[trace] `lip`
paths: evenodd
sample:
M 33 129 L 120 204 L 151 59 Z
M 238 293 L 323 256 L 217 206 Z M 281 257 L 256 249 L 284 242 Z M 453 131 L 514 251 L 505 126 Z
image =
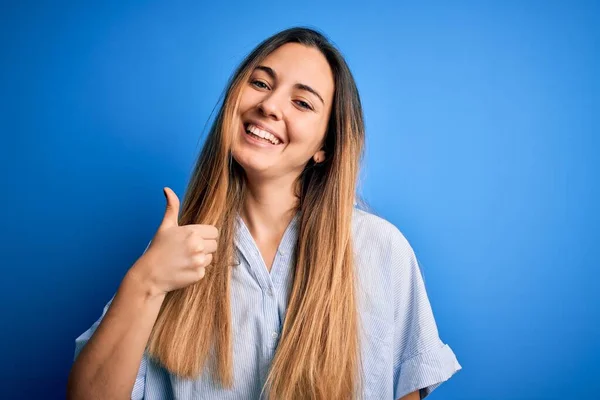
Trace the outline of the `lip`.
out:
M 246 142 L 252 145 L 264 148 L 270 148 L 274 149 L 279 147 L 279 146 L 283 144 L 281 141 L 278 145 L 276 145 L 255 139 L 254 137 L 250 135 L 246 132 L 245 127 L 246 124 L 241 124 L 241 134 Z
M 270 133 L 278 139 L 280 143 L 284 142 L 280 135 L 276 133 L 270 128 L 259 122 L 254 120 L 247 120 L 241 125 L 245 128 L 248 124 L 256 125 L 255 126 L 262 130 L 266 131 Z

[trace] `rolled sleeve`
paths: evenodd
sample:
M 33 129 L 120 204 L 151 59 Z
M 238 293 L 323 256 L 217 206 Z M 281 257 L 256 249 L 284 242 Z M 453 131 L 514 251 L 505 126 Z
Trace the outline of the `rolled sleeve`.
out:
M 419 263 L 412 248 L 401 232 L 395 229 L 392 238 L 392 249 L 394 268 L 394 290 L 395 300 L 394 323 L 394 399 L 398 399 L 409 393 L 420 390 L 420 399 L 424 398 L 462 368 L 451 348 L 440 339 L 438 329 L 427 293 Z
M 395 386 L 394 394 L 394 399 L 398 399 L 407 394 L 420 389 L 420 398 L 423 399 L 461 368 L 456 358 L 454 353 L 448 345 L 444 344 L 440 341 L 439 345 L 430 350 L 412 357 L 404 361 L 399 367 L 399 371 Z

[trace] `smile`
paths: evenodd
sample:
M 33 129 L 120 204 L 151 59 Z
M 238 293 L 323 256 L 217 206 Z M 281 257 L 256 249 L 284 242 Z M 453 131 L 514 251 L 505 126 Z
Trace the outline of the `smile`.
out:
M 244 135 L 248 142 L 261 145 L 261 147 L 271 147 L 280 145 L 282 143 L 280 140 L 270 133 L 260 129 L 252 124 L 243 124 L 242 127 Z

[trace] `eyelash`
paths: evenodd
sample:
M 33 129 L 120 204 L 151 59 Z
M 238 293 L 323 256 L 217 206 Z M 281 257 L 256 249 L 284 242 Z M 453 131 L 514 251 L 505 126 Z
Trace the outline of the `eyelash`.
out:
M 311 106 L 307 103 L 303 101 L 299 100 L 297 101 L 306 105 L 306 106 L 301 105 L 299 106 L 307 110 L 313 110 Z M 256 85 L 256 83 L 260 83 L 266 86 L 267 86 L 264 82 L 257 80 L 252 80 L 251 83 L 253 85 L 262 89 L 264 89 L 263 88 Z

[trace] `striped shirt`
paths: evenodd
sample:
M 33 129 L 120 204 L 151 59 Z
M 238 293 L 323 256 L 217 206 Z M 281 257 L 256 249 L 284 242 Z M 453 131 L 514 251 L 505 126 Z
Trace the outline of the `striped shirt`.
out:
M 417 259 L 410 245 L 403 235 L 393 224 L 371 213 L 355 208 L 352 223 L 355 264 L 358 291 L 357 295 L 360 324 L 361 353 L 363 358 L 361 369 L 364 389 L 363 398 L 370 400 L 397 399 L 420 388 L 422 399 L 461 368 L 451 348 L 440 339 Z M 270 273 L 267 269 L 256 244 L 247 227 L 239 216 L 235 239 L 236 251 L 240 264 L 233 268 L 231 280 L 231 309 L 234 356 L 234 386 L 226 390 L 212 380 L 208 372 L 194 380 L 184 380 L 170 373 L 144 354 L 131 395 L 132 399 L 160 400 L 165 399 L 267 399 L 266 391 L 260 394 L 277 347 L 286 312 L 288 296 L 292 283 L 299 218 L 297 213 L 286 229 L 278 249 Z M 86 331 L 75 340 L 75 359 L 94 332 L 110 305 L 110 300 L 99 319 Z

